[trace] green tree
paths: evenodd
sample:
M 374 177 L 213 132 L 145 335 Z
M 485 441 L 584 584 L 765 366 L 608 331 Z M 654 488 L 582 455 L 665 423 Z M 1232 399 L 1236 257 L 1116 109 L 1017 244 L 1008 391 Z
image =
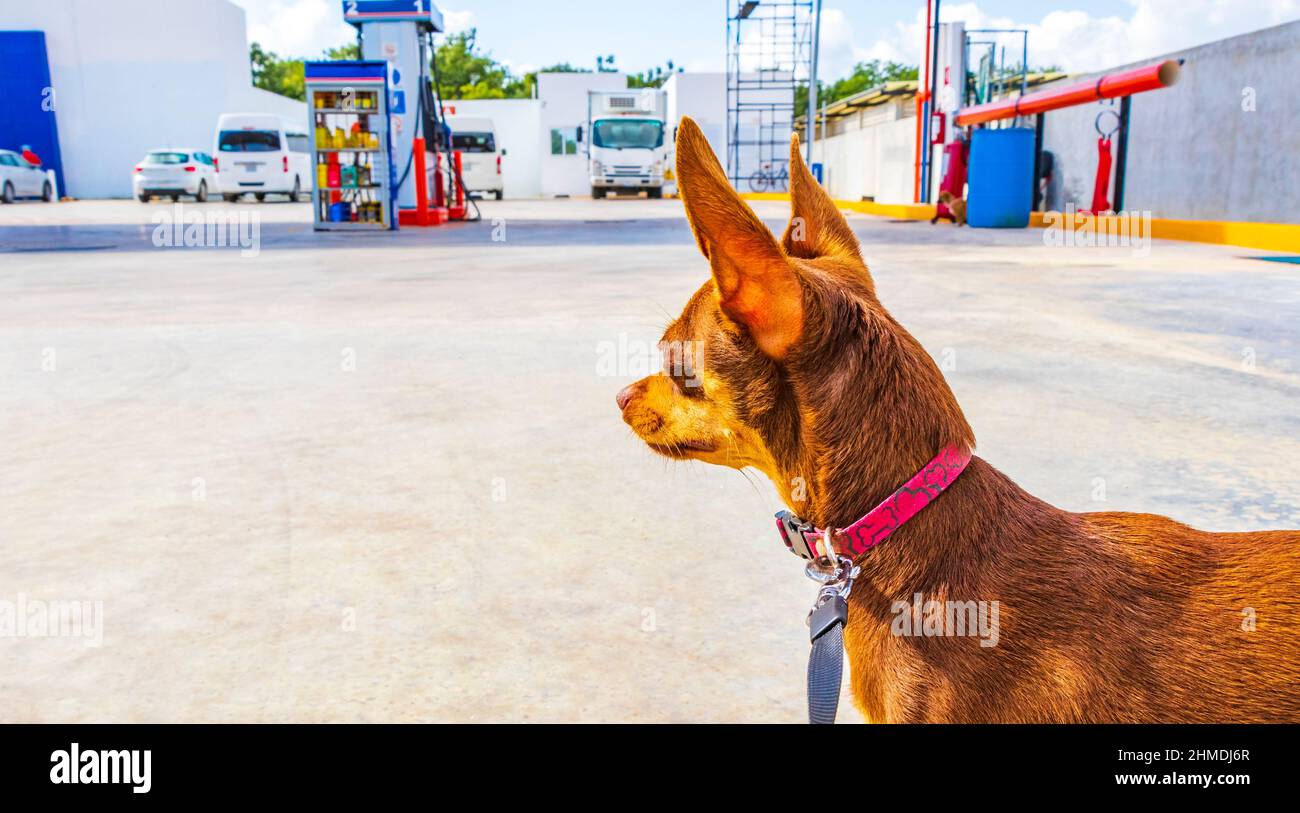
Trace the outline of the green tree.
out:
M 324 58 L 328 60 L 361 60 L 361 50 L 359 42 L 353 42 L 340 46 L 324 50 Z
M 511 87 L 512 74 L 489 54 L 477 51 L 476 28 L 449 36 L 436 48 L 435 59 L 442 92 L 450 99 L 473 99 L 506 98 L 511 95 L 507 91 L 520 92 L 521 88 Z
M 259 43 L 253 42 L 250 47 L 250 62 L 254 86 L 281 95 L 302 101 L 306 99 L 303 60 L 282 59 L 276 54 L 262 48 Z
M 628 86 L 632 88 L 660 88 L 673 73 L 684 72 L 683 68 L 675 66 L 674 62 L 670 58 L 664 66 L 655 66 L 644 71 L 628 75 Z
M 479 50 L 474 29 L 449 36 L 437 46 L 434 57 L 442 93 L 449 99 L 530 98 L 535 94 L 538 74 L 542 72 L 591 72 L 588 68 L 577 67 L 567 62 L 555 64 L 517 76 L 487 53 Z M 303 60 L 282 58 L 255 42 L 249 47 L 254 86 L 299 100 L 306 100 Z M 670 59 L 666 70 L 657 67 L 628 78 L 632 87 L 658 87 L 675 68 Z M 322 58 L 330 60 L 353 60 L 361 58 L 359 44 L 353 42 L 324 50 Z
M 506 66 L 498 62 L 489 53 L 478 50 L 475 28 L 450 36 L 436 47 L 435 57 L 442 91 L 448 99 L 530 98 L 534 95 L 538 72 L 589 72 L 589 69 L 575 67 L 566 62 L 518 75 L 513 74 Z
M 304 60 L 295 58 L 281 58 L 276 53 L 265 50 L 259 43 L 255 42 L 250 45 L 250 62 L 254 86 L 300 101 L 306 99 L 304 73 Z M 328 49 L 323 52 L 322 58 L 330 60 L 353 60 L 360 59 L 360 49 L 358 44 L 354 42 Z
M 850 74 L 830 84 L 818 81 L 818 106 L 820 107 L 891 81 L 917 80 L 919 72 L 918 67 L 890 61 L 872 60 L 858 63 Z M 797 87 L 795 95 L 796 115 L 802 115 L 806 110 L 808 99 L 808 88 L 806 83 Z
M 576 67 L 567 62 L 547 66 L 535 71 L 527 72 L 519 77 L 512 76 L 506 87 L 506 98 L 532 98 L 535 92 L 538 73 L 589 73 L 591 69 Z

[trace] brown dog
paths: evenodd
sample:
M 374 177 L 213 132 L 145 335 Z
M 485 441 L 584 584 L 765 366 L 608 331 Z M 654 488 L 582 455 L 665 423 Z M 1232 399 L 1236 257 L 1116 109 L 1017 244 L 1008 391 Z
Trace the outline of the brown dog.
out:
M 1300 721 L 1300 532 L 1208 533 L 1149 514 L 1065 512 L 1035 498 L 980 458 L 974 458 L 950 488 L 860 560 L 862 574 L 853 587 L 845 636 L 855 699 L 868 720 L 882 722 L 941 721 Z M 880 305 L 853 232 L 805 167 L 794 141 L 790 162 L 792 220 L 779 242 L 732 189 L 697 125 L 683 118 L 677 144 L 677 172 L 688 218 L 713 274 L 664 334 L 668 370 L 628 386 L 617 398 L 625 420 L 650 447 L 667 456 L 763 470 L 795 513 L 821 527 L 849 525 L 897 488 L 947 445 L 973 449 L 974 436 L 943 376 L 924 348 Z M 920 594 L 930 599 L 1000 603 L 997 645 L 983 646 L 976 638 L 896 634 L 897 604 Z
M 954 196 L 950 192 L 944 191 L 939 194 L 939 202 L 943 204 L 947 211 L 941 214 L 937 208 L 935 216 L 930 221 L 932 225 L 937 223 L 941 219 L 952 220 L 958 227 L 966 224 L 966 201 L 962 198 Z

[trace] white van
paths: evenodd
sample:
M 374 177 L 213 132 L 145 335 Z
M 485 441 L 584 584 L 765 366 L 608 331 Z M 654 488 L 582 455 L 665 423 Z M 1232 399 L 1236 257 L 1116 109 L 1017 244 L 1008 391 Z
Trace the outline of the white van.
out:
M 310 195 L 313 189 L 314 175 L 311 164 L 311 140 L 305 124 L 295 123 L 276 115 L 260 114 L 223 114 L 218 121 L 213 153 L 216 163 L 218 185 L 223 198 L 232 203 L 244 194 L 251 193 L 261 202 L 267 194 L 285 194 L 297 201 L 304 192 Z
M 492 193 L 497 200 L 502 199 L 504 189 L 501 158 L 506 154 L 505 150 L 498 150 L 493 121 L 487 118 L 448 116 L 447 123 L 452 132 L 452 149 L 462 153 L 462 174 L 467 192 L 484 194 Z

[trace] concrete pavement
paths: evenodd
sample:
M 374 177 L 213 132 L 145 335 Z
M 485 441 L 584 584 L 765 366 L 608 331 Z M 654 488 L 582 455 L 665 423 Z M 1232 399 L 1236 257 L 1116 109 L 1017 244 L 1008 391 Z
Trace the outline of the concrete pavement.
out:
M 613 393 L 639 374 L 640 355 L 708 273 L 675 200 L 482 202 L 484 222 L 387 235 L 314 235 L 305 204 L 209 204 L 198 211 L 257 213 L 261 239 L 256 257 L 228 248 L 155 248 L 152 219 L 170 203 L 95 202 L 0 208 L 0 602 L 102 601 L 102 642 L 36 635 L 0 637 L 0 721 L 801 721 L 810 584 L 771 533 L 775 495 L 760 476 L 657 459 L 620 422 Z M 1155 511 L 1214 531 L 1300 526 L 1300 472 L 1279 462 L 1300 458 L 1300 267 L 1248 259 L 1253 250 L 1157 241 L 1145 256 L 1126 248 L 1048 248 L 1039 231 L 993 232 L 852 216 L 883 301 L 941 362 L 979 439 L 979 453 L 1037 495 L 1069 509 Z M 755 205 L 779 229 L 784 204 Z

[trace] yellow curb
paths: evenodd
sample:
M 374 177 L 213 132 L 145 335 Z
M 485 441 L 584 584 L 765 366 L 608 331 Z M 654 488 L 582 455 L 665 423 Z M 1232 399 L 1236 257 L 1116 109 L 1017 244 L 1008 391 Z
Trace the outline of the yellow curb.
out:
M 1155 238 L 1238 246 L 1277 251 L 1300 251 L 1300 224 L 1205 221 L 1150 218 L 1151 237 Z M 1104 215 L 1096 218 L 1075 214 L 1072 222 L 1064 214 L 1055 213 L 1053 224 L 1075 229 L 1078 222 L 1096 220 L 1096 229 L 1103 234 L 1109 230 L 1115 234 L 1120 220 L 1127 220 L 1130 226 L 1135 226 L 1135 236 L 1147 236 L 1142 233 L 1143 220 Z M 1031 226 L 1046 227 L 1046 213 L 1033 212 L 1030 219 Z
M 1151 238 L 1231 245 L 1283 252 L 1300 252 L 1300 224 L 1206 221 L 1151 218 Z M 836 207 L 856 212 L 899 219 L 928 220 L 934 216 L 934 206 L 919 204 L 887 204 L 865 201 L 834 200 Z M 789 201 L 789 193 L 743 193 L 742 198 L 750 200 Z M 1098 230 L 1104 233 L 1108 229 L 1119 234 L 1117 216 L 1102 216 L 1095 219 Z M 1042 228 L 1046 226 L 1044 212 L 1031 212 L 1030 226 Z M 1124 219 L 1127 225 L 1144 223 L 1142 219 Z M 1140 224 L 1133 236 L 1143 236 Z M 1075 215 L 1079 221 L 1087 216 Z
M 887 204 L 865 201 L 834 200 L 835 204 L 838 208 L 862 213 L 899 219 L 928 220 L 934 216 L 935 206 L 922 204 Z M 742 193 L 741 198 L 748 200 L 789 201 L 789 193 Z

